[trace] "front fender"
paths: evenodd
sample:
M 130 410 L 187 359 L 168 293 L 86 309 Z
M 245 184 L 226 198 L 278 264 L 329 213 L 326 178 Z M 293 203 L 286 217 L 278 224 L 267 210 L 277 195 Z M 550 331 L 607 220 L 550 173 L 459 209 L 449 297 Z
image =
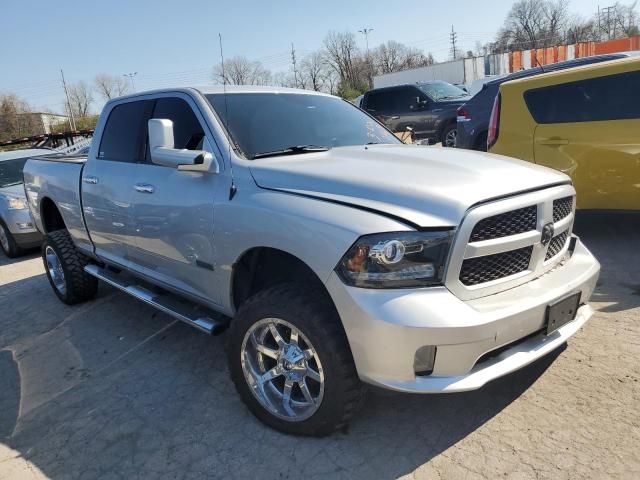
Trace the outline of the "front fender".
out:
M 222 300 L 226 309 L 232 312 L 231 297 L 225 294 L 230 289 L 233 266 L 245 251 L 257 247 L 270 247 L 293 255 L 308 265 L 322 282 L 326 282 L 335 267 L 346 251 L 361 235 L 389 231 L 405 231 L 411 229 L 407 225 L 383 216 L 348 206 L 276 191 L 260 190 L 243 194 L 241 189 L 233 201 L 217 205 L 215 211 L 216 267 Z

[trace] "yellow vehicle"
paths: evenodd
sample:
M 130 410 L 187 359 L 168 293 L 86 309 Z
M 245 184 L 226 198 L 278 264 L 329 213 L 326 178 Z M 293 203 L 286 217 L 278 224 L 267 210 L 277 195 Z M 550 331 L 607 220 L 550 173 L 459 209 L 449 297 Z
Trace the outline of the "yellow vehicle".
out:
M 502 84 L 494 105 L 489 128 L 488 141 L 489 151 L 533 162 L 559 170 L 570 175 L 577 191 L 577 208 L 588 209 L 640 210 L 640 57 L 631 57 L 529 77 Z

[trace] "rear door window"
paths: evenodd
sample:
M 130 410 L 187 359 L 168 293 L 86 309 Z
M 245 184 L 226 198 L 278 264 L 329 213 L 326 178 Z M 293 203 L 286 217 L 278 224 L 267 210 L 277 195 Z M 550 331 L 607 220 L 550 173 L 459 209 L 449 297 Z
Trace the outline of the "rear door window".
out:
M 369 111 L 375 114 L 379 114 L 390 113 L 394 111 L 394 90 L 380 90 L 382 91 L 372 92 L 367 95 L 366 108 Z
M 99 159 L 135 163 L 143 160 L 146 143 L 147 123 L 153 107 L 153 101 L 145 100 L 125 103 L 115 106 L 110 113 L 102 135 L 98 156 Z
M 638 85 L 640 85 L 640 71 L 637 71 L 572 82 L 530 90 L 524 93 L 525 102 L 533 118 L 540 124 L 589 122 L 613 120 L 634 119 L 640 118 L 640 95 L 638 95 Z

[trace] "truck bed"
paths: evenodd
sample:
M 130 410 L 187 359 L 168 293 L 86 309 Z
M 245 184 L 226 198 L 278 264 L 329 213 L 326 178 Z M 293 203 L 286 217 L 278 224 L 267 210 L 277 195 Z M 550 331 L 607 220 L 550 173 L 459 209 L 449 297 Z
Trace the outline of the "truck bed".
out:
M 24 185 L 31 212 L 36 226 L 42 233 L 46 233 L 46 219 L 42 218 L 43 205 L 50 200 L 58 207 L 66 226 L 77 246 L 88 251 L 93 250 L 84 222 L 81 201 L 81 178 L 84 165 L 87 159 L 86 155 L 58 155 L 31 158 L 27 161 L 24 168 Z

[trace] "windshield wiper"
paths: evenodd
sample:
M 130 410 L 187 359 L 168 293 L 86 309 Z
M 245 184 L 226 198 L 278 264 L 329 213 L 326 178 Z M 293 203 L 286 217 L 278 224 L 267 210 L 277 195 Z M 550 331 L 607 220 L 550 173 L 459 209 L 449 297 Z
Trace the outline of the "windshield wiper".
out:
M 269 152 L 263 152 L 254 154 L 252 158 L 254 159 L 291 154 L 306 153 L 321 152 L 330 150 L 328 148 L 323 146 L 313 145 L 296 145 L 280 150 L 273 151 Z

